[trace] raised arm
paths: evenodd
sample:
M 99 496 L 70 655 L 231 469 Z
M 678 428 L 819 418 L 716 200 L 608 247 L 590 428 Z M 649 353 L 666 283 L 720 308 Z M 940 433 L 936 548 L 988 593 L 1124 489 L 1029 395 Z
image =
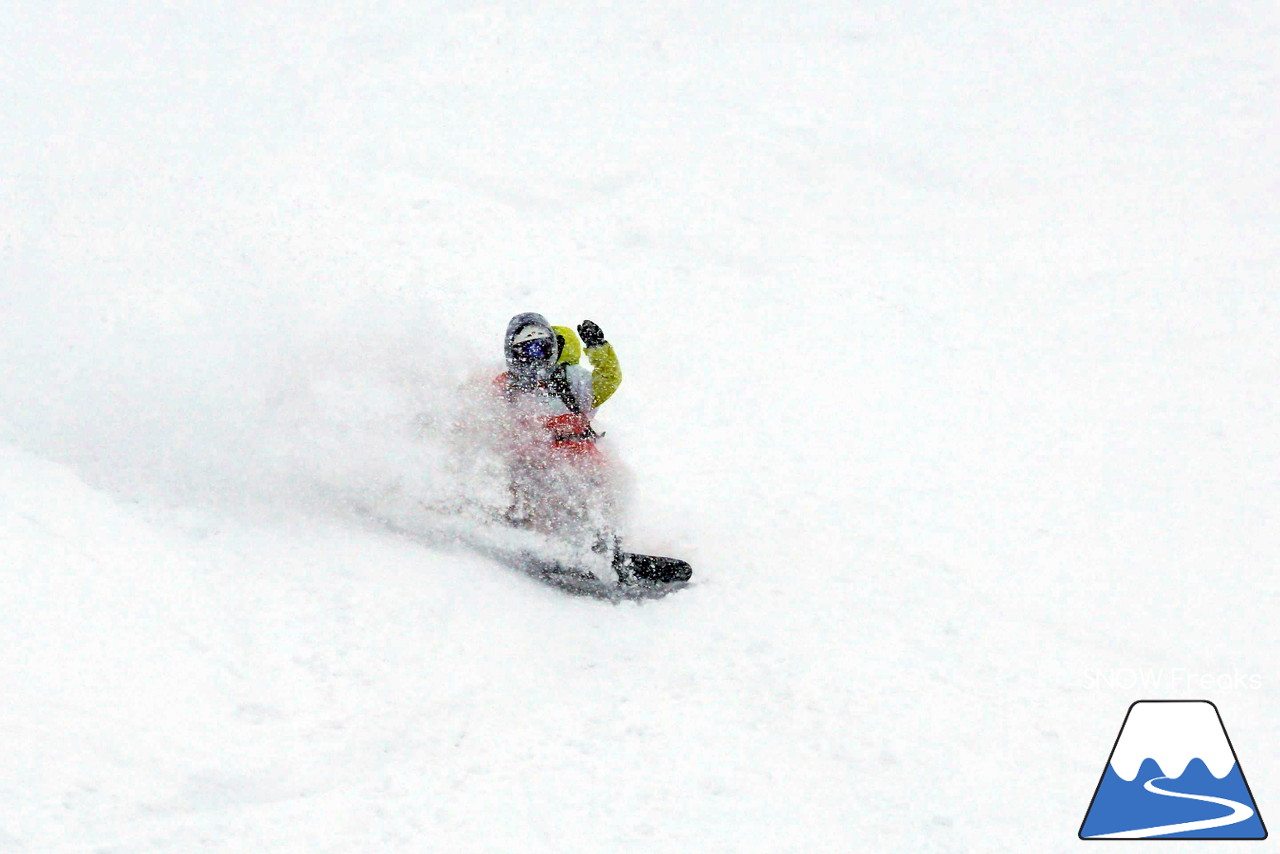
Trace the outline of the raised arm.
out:
M 613 395 L 622 382 L 622 374 L 616 354 L 612 345 L 606 341 L 600 327 L 592 321 L 586 319 L 576 328 L 585 348 L 585 354 L 592 367 L 592 408 L 598 407 Z

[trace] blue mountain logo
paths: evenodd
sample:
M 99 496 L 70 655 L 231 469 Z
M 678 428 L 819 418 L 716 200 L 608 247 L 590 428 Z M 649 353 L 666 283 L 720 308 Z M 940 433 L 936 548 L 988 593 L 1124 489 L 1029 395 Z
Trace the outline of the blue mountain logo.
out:
M 1079 833 L 1081 839 L 1172 839 L 1263 840 L 1268 835 L 1215 704 L 1208 701 L 1146 700 L 1131 704 Z

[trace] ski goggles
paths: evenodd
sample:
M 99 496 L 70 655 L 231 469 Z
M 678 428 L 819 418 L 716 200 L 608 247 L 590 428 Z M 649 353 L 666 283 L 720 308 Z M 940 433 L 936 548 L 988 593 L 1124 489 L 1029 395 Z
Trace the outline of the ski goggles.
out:
M 554 354 L 554 343 L 552 339 L 546 338 L 535 338 L 512 345 L 512 351 L 518 359 L 530 361 L 548 361 Z

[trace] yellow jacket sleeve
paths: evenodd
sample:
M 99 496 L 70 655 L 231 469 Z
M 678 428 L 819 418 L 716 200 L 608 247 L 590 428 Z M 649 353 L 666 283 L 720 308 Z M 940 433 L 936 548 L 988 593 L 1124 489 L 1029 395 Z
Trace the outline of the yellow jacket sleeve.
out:
M 612 396 L 622 382 L 622 373 L 613 346 L 607 342 L 602 345 L 585 349 L 586 356 L 592 367 L 592 408 L 598 407 Z
M 570 365 L 578 365 L 583 352 L 592 367 L 592 409 L 596 408 L 609 399 L 621 384 L 622 376 L 616 354 L 611 344 L 607 343 L 596 347 L 584 348 L 575 331 L 571 327 L 553 326 L 552 330 L 565 341 L 558 361 Z

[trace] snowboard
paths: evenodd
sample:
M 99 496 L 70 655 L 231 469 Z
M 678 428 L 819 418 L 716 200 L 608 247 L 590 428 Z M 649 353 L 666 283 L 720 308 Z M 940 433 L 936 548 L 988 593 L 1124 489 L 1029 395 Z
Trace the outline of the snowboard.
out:
M 687 586 L 692 576 L 692 568 L 687 562 L 674 558 L 625 552 L 619 554 L 617 561 L 622 565 L 621 572 L 629 579 L 625 582 L 601 578 L 589 570 L 564 564 L 526 552 L 514 556 L 509 563 L 526 574 L 570 594 L 616 602 L 648 600 L 662 598 Z
M 416 525 L 394 520 L 369 508 L 355 505 L 365 518 L 397 534 L 434 547 L 460 547 L 488 558 L 569 594 L 615 602 L 659 599 L 688 586 L 692 575 L 691 565 L 681 559 L 621 551 L 616 554 L 606 579 L 587 568 L 555 557 L 539 543 L 537 537 L 496 523 L 492 518 L 478 529 L 466 525 L 455 527 L 443 523 L 446 517 L 436 516 L 436 525 Z M 510 534 L 513 538 L 491 536 L 497 533 Z M 615 581 L 614 574 L 627 581 Z

